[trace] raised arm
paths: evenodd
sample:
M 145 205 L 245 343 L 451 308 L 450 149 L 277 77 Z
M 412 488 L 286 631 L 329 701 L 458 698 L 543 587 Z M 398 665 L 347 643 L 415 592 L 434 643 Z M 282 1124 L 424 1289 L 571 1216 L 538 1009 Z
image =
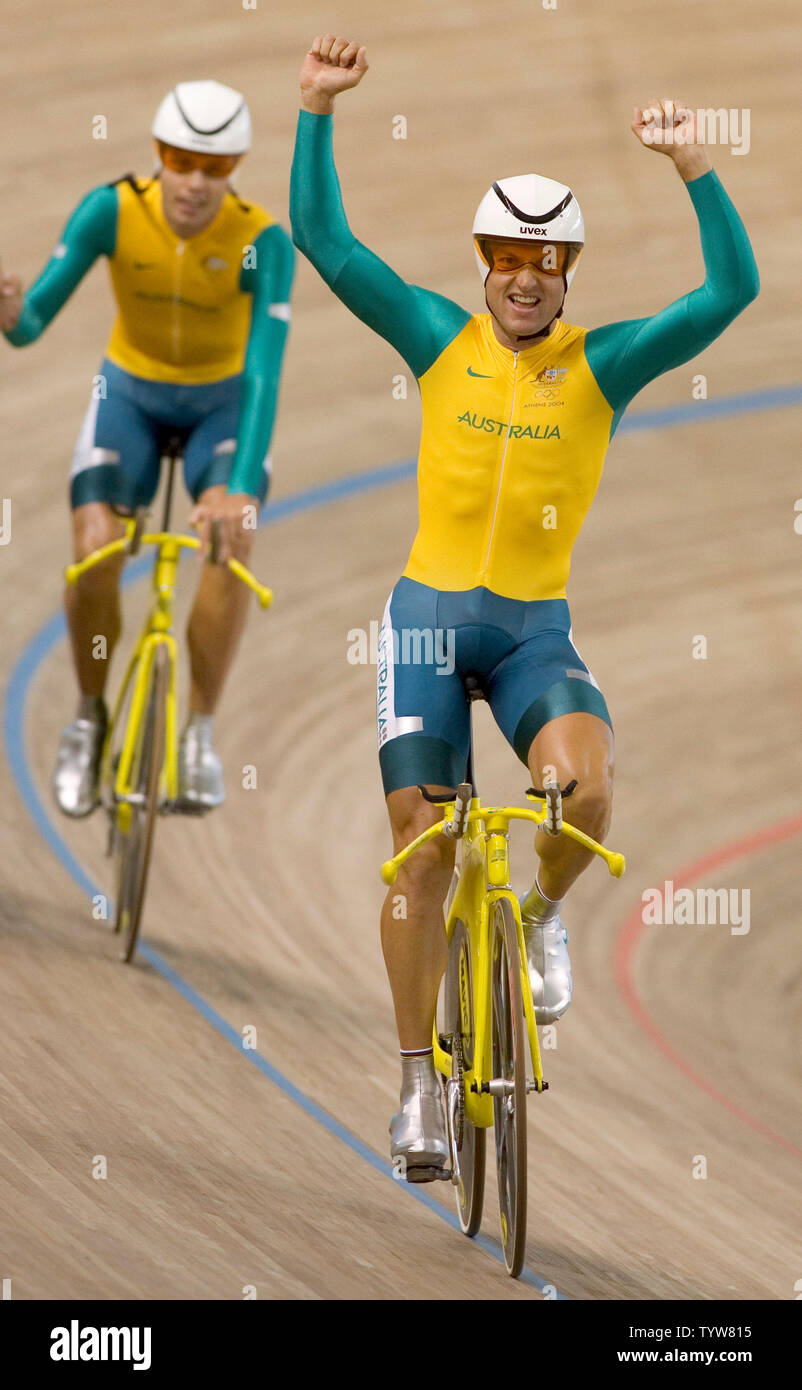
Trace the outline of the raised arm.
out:
M 631 127 L 643 144 L 670 156 L 685 184 L 698 219 L 705 272 L 703 284 L 651 317 L 613 323 L 587 333 L 586 357 L 604 395 L 615 411 L 613 429 L 634 395 L 657 376 L 691 359 L 717 338 L 759 292 L 758 272 L 747 233 L 739 216 L 710 163 L 706 150 L 697 142 L 694 114 L 673 102 L 654 102 L 642 112 L 638 107 Z
M 17 299 L 5 291 L 5 315 L 0 308 L 0 324 L 9 343 L 17 347 L 26 346 L 37 339 L 59 311 L 100 254 L 111 255 L 115 247 L 118 203 L 116 187 L 104 186 L 91 191 L 73 212 L 48 263 L 24 296 L 16 277 L 6 277 L 4 284 L 14 281 L 19 289 Z
M 345 215 L 332 151 L 332 124 L 335 95 L 360 83 L 368 67 L 364 47 L 330 35 L 316 38 L 301 70 L 302 109 L 299 118 L 290 189 L 290 216 L 294 241 L 345 305 L 400 353 L 419 378 L 470 318 L 466 311 L 448 299 L 407 283 L 353 236 Z
M 261 232 L 255 243 L 256 265 L 241 272 L 241 287 L 253 296 L 251 326 L 244 366 L 237 449 L 228 488 L 229 493 L 259 496 L 262 482 L 262 467 L 268 453 L 274 424 L 282 360 L 290 323 L 290 297 L 293 279 L 295 255 L 291 241 L 283 229 L 275 222 Z

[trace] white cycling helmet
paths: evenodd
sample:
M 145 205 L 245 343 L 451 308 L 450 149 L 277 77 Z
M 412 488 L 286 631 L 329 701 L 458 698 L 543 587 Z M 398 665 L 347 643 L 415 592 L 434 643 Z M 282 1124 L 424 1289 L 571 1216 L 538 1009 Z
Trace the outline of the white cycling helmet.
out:
M 248 108 L 241 93 L 212 79 L 178 84 L 162 101 L 156 113 L 151 134 L 158 140 L 175 147 L 202 153 L 225 155 L 242 155 L 251 148 L 251 123 Z
M 473 223 L 473 235 L 477 264 L 484 285 L 492 265 L 483 242 L 485 238 L 517 239 L 546 244 L 567 244 L 573 249 L 565 273 L 566 289 L 573 277 L 576 261 L 584 244 L 584 222 L 579 205 L 570 187 L 535 173 L 506 178 L 495 182 L 480 203 Z

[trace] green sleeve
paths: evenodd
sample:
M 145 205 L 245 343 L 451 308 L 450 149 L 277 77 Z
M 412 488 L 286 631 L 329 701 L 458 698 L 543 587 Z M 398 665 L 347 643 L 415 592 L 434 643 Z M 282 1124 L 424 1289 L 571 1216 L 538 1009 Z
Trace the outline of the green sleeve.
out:
M 272 224 L 261 232 L 254 242 L 254 266 L 242 269 L 239 288 L 253 296 L 251 325 L 245 358 L 236 451 L 228 488 L 230 493 L 245 493 L 258 497 L 262 484 L 262 468 L 268 454 L 274 424 L 282 359 L 289 328 L 291 291 L 295 256 L 290 238 L 278 224 Z
M 714 341 L 758 293 L 760 280 L 746 229 L 714 170 L 686 185 L 698 219 L 705 270 L 704 283 L 654 316 L 610 324 L 588 332 L 585 347 L 587 361 L 607 401 L 614 411 L 611 435 L 630 401 L 652 379 L 692 358 Z
M 348 308 L 396 349 L 419 379 L 470 319 L 470 315 L 453 301 L 408 283 L 354 237 L 346 220 L 332 150 L 332 117 L 300 111 L 290 185 L 290 212 L 293 240 Z
M 116 186 L 99 187 L 90 192 L 73 212 L 49 261 L 25 295 L 22 313 L 17 326 L 4 335 L 13 346 L 25 346 L 37 339 L 60 310 L 99 255 L 112 256 L 116 240 L 118 200 Z

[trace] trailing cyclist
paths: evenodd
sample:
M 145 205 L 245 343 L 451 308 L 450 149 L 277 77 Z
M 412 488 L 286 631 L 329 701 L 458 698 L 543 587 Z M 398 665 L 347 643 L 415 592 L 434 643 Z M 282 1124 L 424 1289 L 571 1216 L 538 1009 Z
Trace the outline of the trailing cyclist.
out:
M 465 776 L 469 723 L 464 677 L 476 678 L 501 729 L 539 787 L 546 771 L 563 786 L 576 779 L 569 819 L 597 841 L 610 827 L 614 735 L 602 692 L 573 644 L 566 591 L 572 548 L 598 487 L 607 446 L 629 402 L 651 379 L 688 360 L 713 341 L 758 293 L 758 276 L 748 237 L 697 136 L 693 114 L 668 101 L 637 110 L 631 128 L 643 145 L 671 157 L 699 220 L 705 283 L 653 316 L 586 330 L 563 321 L 565 298 L 586 238 L 578 199 L 566 185 L 532 173 L 498 180 L 481 200 L 472 230 L 488 313 L 474 315 L 438 294 L 405 282 L 353 236 L 345 218 L 332 151 L 332 115 L 335 96 L 361 82 L 368 67 L 363 46 L 330 34 L 316 38 L 300 70 L 302 96 L 291 184 L 292 237 L 343 303 L 400 352 L 419 382 L 422 402 L 422 434 L 418 469 L 419 527 L 404 573 L 389 598 L 382 630 L 378 668 L 379 757 L 396 853 L 442 814 L 419 795 L 418 783 L 438 792 L 455 788 Z M 453 870 L 453 842 L 440 835 L 405 865 L 383 908 L 382 940 L 394 1001 L 402 1059 L 401 1105 L 391 1124 L 391 1153 L 412 1168 L 447 1167 L 449 1155 L 439 1081 L 433 1065 L 431 1041 L 438 987 L 447 962 L 442 907 Z M 522 909 L 537 1020 L 556 1021 L 570 1003 L 572 982 L 561 909 L 564 897 L 591 859 L 587 849 L 539 830 L 537 836 L 538 871 Z M 448 676 L 433 663 L 398 663 L 397 634 L 412 630 L 446 631 L 454 640 L 455 670 Z M 399 888 L 406 896 L 406 917 L 396 921 L 392 901 Z
M 158 487 L 160 459 L 167 444 L 176 439 L 184 459 L 186 484 L 195 504 L 190 520 L 206 543 L 214 519 L 221 527 L 220 557 L 247 560 L 258 512 L 269 486 L 271 442 L 282 358 L 289 325 L 294 253 L 289 237 L 266 209 L 240 198 L 230 185 L 231 175 L 251 145 L 251 118 L 242 94 L 213 80 L 179 83 L 160 103 L 152 129 L 160 165 L 151 179 L 126 176 L 90 192 L 74 211 L 48 264 L 24 296 L 18 277 L 5 276 L 0 287 L 0 326 L 14 347 L 35 342 L 65 303 L 99 255 L 107 256 L 118 312 L 75 450 L 70 483 L 75 560 L 123 534 L 119 516 L 150 504 Z M 108 718 L 103 696 L 111 654 L 120 633 L 119 559 L 90 570 L 64 598 L 80 695 L 77 715 L 63 731 L 52 785 L 59 807 L 70 816 L 86 816 L 97 804 L 99 760 Z M 188 625 L 191 684 L 188 719 L 179 744 L 179 809 L 204 813 L 224 800 L 222 767 L 212 744 L 213 715 L 245 623 L 247 592 L 225 565 L 205 565 Z

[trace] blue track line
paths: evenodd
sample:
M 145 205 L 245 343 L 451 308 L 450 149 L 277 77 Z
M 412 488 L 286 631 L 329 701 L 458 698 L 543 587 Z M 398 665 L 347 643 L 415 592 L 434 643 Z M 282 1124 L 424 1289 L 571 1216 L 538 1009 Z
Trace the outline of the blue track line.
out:
M 631 415 L 625 415 L 620 424 L 617 433 L 638 432 L 654 428 L 664 428 L 690 423 L 696 424 L 737 415 L 785 408 L 802 403 L 802 385 L 792 385 L 758 392 L 744 393 L 716 399 L 694 401 L 661 409 L 635 412 Z
M 34 635 L 17 660 L 7 684 L 3 716 L 3 732 L 7 761 L 25 807 L 48 846 L 87 896 L 94 897 L 100 892 L 61 837 L 45 809 L 34 782 L 26 754 L 27 698 L 37 671 L 53 648 L 67 635 L 63 615 L 55 615 Z M 392 1167 L 304 1093 L 257 1051 L 243 1048 L 240 1034 L 145 942 L 139 948 L 140 955 L 231 1045 L 266 1076 L 283 1094 L 377 1172 L 392 1179 Z M 787 407 L 802 403 L 802 386 L 791 386 L 760 392 L 743 394 L 713 401 L 700 401 L 659 410 L 637 412 L 622 419 L 619 432 L 633 432 Z M 415 474 L 415 462 L 409 460 L 351 475 L 268 504 L 261 512 L 260 524 L 269 525 L 337 501 L 409 479 Z M 455 1230 L 460 1230 L 458 1218 L 421 1188 L 403 1182 L 400 1189 L 438 1215 Z M 150 557 L 144 555 L 126 567 L 122 582 L 126 588 L 144 576 L 150 568 Z M 498 1243 L 479 1233 L 473 1243 L 500 1262 L 504 1259 Z M 542 1291 L 554 1286 L 525 1268 L 520 1280 Z M 567 1296 L 556 1291 L 556 1299 L 565 1300 Z

